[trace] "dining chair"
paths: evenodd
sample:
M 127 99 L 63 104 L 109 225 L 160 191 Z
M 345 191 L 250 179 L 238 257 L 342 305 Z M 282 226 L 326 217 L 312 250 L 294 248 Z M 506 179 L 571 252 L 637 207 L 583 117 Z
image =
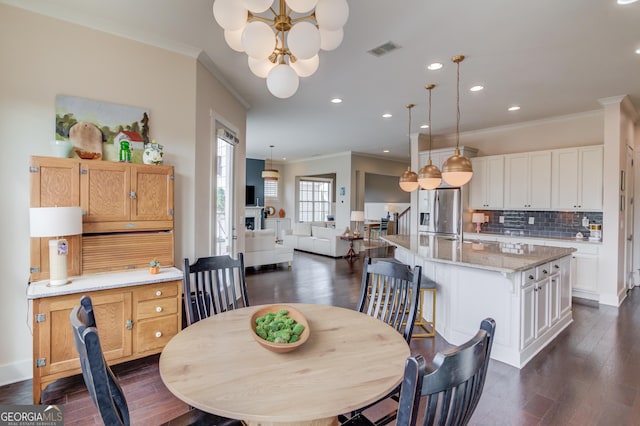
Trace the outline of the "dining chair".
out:
M 381 218 L 379 226 L 371 229 L 372 233 L 377 234 L 376 240 L 380 240 L 382 235 L 388 235 L 389 219 L 387 218 Z
M 80 300 L 80 304 L 73 308 L 70 315 L 70 319 L 75 346 L 78 353 L 84 381 L 94 404 L 97 408 L 104 424 L 110 426 L 122 425 L 127 426 L 131 424 L 128 407 L 125 396 L 116 377 L 106 362 L 102 351 L 91 299 L 87 296 L 83 296 Z M 230 419 L 207 413 L 195 409 L 191 409 L 186 413 L 170 421 L 164 425 L 203 425 L 236 426 L 244 425 L 241 421 Z
M 238 258 L 234 259 L 227 255 L 198 258 L 195 263 L 190 264 L 188 258 L 184 258 L 183 294 L 187 324 L 189 325 L 215 314 L 237 308 L 249 306 L 246 284 L 243 253 L 238 253 Z
M 495 333 L 496 322 L 491 318 L 486 318 L 481 322 L 480 329 L 472 339 L 458 347 L 442 352 L 438 352 L 431 363 L 427 364 L 421 354 L 407 358 L 400 397 L 397 425 L 403 426 L 444 424 L 451 425 L 467 425 L 477 406 L 483 390 Z M 425 411 L 423 419 L 419 421 L 418 417 L 420 402 L 425 397 Z
M 396 426 L 410 426 L 421 425 L 425 426 L 438 425 L 464 426 L 468 423 L 477 406 L 483 390 L 495 333 L 496 322 L 489 317 L 481 322 L 479 330 L 473 338 L 461 345 L 443 352 L 438 352 L 431 363 L 427 363 L 422 355 L 412 355 L 406 360 L 398 407 Z M 350 426 L 373 426 L 377 424 L 361 414 L 348 421 Z
M 364 263 L 360 297 L 356 310 L 384 321 L 402 334 L 409 344 L 416 319 L 421 279 L 421 266 L 417 265 L 412 270 L 409 266 L 390 258 L 373 258 L 367 257 Z M 381 399 L 351 413 L 349 417 L 343 415 L 339 416 L 340 423 L 349 425 L 353 424 L 357 425 L 363 411 L 370 407 L 390 398 L 397 402 L 399 398 L 399 386 Z M 377 420 L 375 424 L 382 425 L 389 423 L 397 417 L 395 409 Z

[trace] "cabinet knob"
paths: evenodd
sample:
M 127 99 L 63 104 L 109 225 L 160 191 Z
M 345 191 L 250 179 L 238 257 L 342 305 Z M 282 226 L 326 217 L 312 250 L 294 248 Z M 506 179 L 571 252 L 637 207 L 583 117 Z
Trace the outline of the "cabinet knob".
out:
M 160 296 L 162 295 L 162 291 L 161 290 L 157 290 L 155 294 L 156 296 Z
M 560 268 L 558 264 L 554 264 L 554 268 L 559 269 Z
M 528 278 L 531 280 L 535 279 L 534 278 L 534 276 L 530 274 Z
M 163 333 L 161 331 L 157 331 L 155 334 L 155 337 L 158 338 L 162 337 Z
M 546 274 L 548 274 L 548 271 L 545 269 L 543 269 L 543 273 Z
M 129 319 L 127 320 L 125 325 L 127 330 L 131 330 L 133 328 L 134 322 L 133 320 Z
M 130 191 L 129 194 L 129 198 L 132 199 L 136 199 L 136 193 L 134 191 Z
M 156 312 L 160 313 L 161 311 L 162 313 L 163 309 L 161 306 L 157 306 L 159 307 L 156 307 Z

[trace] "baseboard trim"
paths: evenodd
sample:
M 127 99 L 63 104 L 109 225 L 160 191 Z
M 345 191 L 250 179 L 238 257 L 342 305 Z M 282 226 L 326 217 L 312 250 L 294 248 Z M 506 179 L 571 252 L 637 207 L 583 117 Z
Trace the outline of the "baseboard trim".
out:
M 29 360 L 25 360 L 3 365 L 0 366 L 0 386 L 2 386 L 26 380 L 31 379 L 33 374 L 32 370 L 31 359 L 27 359 Z

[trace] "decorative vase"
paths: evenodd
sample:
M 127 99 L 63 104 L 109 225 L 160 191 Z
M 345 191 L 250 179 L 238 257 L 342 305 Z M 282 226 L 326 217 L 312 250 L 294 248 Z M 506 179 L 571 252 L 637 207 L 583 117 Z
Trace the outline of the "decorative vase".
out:
M 280 209 L 278 214 L 280 218 L 284 218 L 285 217 L 285 213 L 284 209 L 280 208 L 282 209 Z
M 64 158 L 68 158 L 73 146 L 69 140 L 50 140 L 50 146 L 54 157 Z
M 157 144 L 154 140 L 150 143 L 146 144 L 143 154 L 143 164 L 151 164 L 158 165 L 163 163 L 163 145 Z
M 149 267 L 149 272 L 152 274 L 158 274 L 160 270 L 160 267 L 158 266 L 154 266 L 156 267 Z

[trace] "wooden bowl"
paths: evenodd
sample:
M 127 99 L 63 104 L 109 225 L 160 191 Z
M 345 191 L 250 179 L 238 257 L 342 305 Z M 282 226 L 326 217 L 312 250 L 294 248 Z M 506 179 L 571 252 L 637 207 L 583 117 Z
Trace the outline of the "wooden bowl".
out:
M 308 322 L 304 316 L 299 310 L 287 305 L 276 304 L 263 307 L 254 312 L 250 320 L 251 333 L 256 341 L 262 346 L 273 352 L 280 353 L 284 353 L 292 351 L 304 344 L 308 339 L 310 334 L 310 330 Z M 264 316 L 268 313 L 276 313 L 282 309 L 286 309 L 288 312 L 288 316 L 305 327 L 298 341 L 293 343 L 275 343 L 265 340 L 256 333 L 256 319 Z

